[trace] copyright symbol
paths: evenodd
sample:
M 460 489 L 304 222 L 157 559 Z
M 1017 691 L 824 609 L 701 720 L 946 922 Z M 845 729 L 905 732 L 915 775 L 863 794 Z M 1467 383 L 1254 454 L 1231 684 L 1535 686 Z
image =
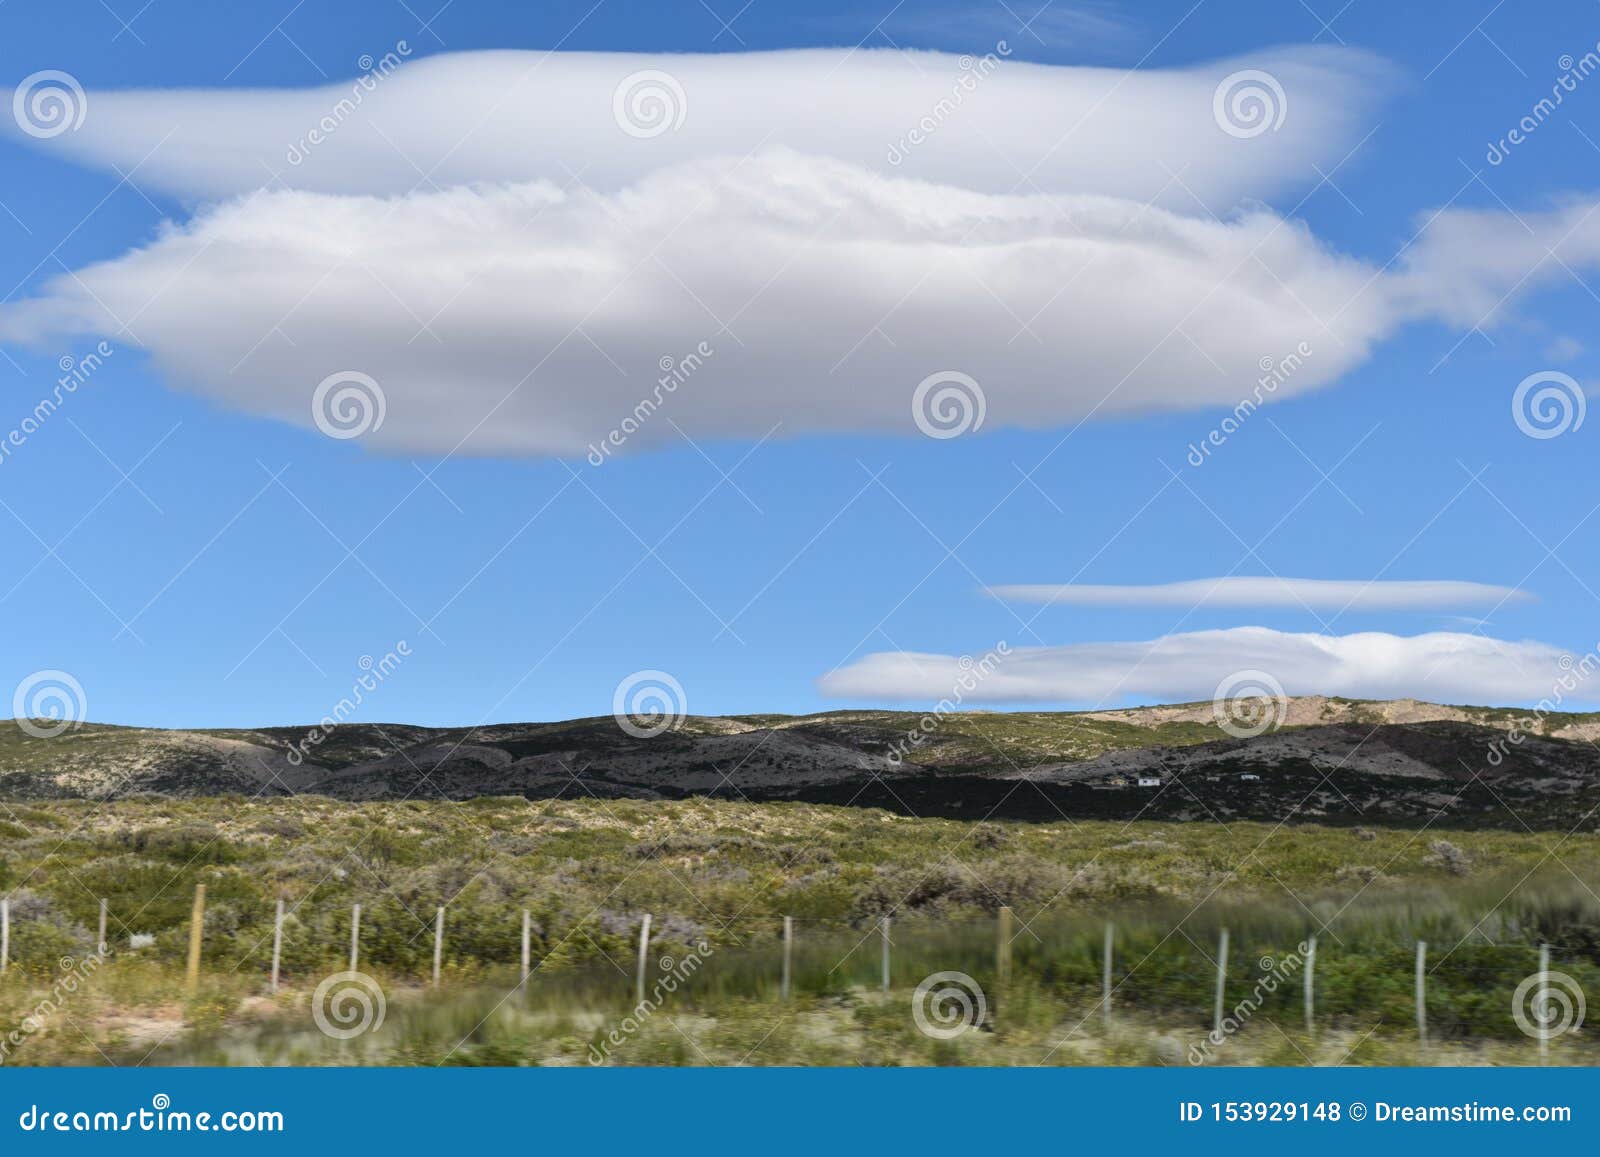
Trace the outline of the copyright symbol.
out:
M 1364 1120 L 1367 1114 L 1367 1109 L 1364 1103 L 1358 1102 L 1353 1102 L 1349 1105 L 1348 1114 L 1351 1120 L 1358 1122 Z

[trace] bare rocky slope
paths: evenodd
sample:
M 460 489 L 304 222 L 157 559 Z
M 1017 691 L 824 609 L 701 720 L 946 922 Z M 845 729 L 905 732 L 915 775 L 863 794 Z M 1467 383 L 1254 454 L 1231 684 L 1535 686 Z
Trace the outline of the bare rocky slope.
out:
M 182 796 L 317 794 L 345 800 L 463 799 L 490 796 L 675 799 L 702 794 L 758 801 L 792 800 L 885 807 L 905 814 L 1051 820 L 1082 817 L 1193 820 L 1267 819 L 1305 822 L 1594 830 L 1600 795 L 1600 715 L 1550 715 L 1529 727 L 1526 712 L 1510 709 L 1304 697 L 1290 700 L 1265 733 L 1239 739 L 1219 727 L 1210 702 L 1095 712 L 969 712 L 933 717 L 901 712 L 847 711 L 805 716 L 688 717 L 666 733 L 637 739 L 611 718 L 459 728 L 347 723 L 296 755 L 312 729 L 162 730 L 83 724 L 51 738 L 34 737 L 13 722 L 0 723 L 0 798 L 113 798 L 152 793 Z

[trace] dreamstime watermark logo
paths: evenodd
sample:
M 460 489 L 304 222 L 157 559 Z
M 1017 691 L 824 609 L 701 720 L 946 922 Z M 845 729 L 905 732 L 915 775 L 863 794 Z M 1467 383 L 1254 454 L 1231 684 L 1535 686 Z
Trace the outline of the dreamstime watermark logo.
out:
M 1512 1017 L 1517 1026 L 1524 1034 L 1537 1040 L 1546 1041 L 1581 1028 L 1586 1014 L 1586 999 L 1581 985 L 1567 973 L 1540 970 L 1523 979 L 1514 991 L 1512 999 Z
M 913 751 L 920 747 L 942 724 L 945 716 L 959 709 L 968 695 L 997 670 L 1002 661 L 1011 654 L 1009 643 L 1003 640 L 977 661 L 967 655 L 961 656 L 957 664 L 961 672 L 954 684 L 951 694 L 935 705 L 931 712 L 920 717 L 918 723 L 892 744 L 887 756 L 891 763 L 898 765 Z
M 676 728 L 687 715 L 686 693 L 679 681 L 667 672 L 652 669 L 639 671 L 627 676 L 616 688 L 613 700 L 614 717 L 622 730 L 635 738 L 649 739 Z
M 1511 408 L 1514 421 L 1523 434 L 1533 439 L 1547 440 L 1580 428 L 1586 415 L 1586 394 L 1575 378 L 1559 371 L 1547 370 L 1529 375 L 1520 382 L 1513 394 Z
M 324 742 L 363 705 L 368 694 L 377 690 L 412 653 L 409 642 L 403 639 L 397 642 L 395 647 L 376 660 L 370 655 L 361 656 L 357 664 L 360 672 L 353 681 L 350 694 L 342 699 L 299 741 L 291 745 L 287 757 L 289 763 L 297 767 L 301 765 L 310 751 Z
M 392 50 L 376 61 L 370 54 L 361 56 L 357 63 L 363 74 L 352 85 L 349 96 L 342 98 L 302 137 L 291 145 L 286 155 L 289 164 L 298 166 L 308 158 L 312 150 L 327 140 L 355 114 L 367 95 L 375 91 L 381 82 L 399 68 L 412 51 L 407 41 L 401 39 Z
M 80 959 L 69 956 L 62 956 L 58 962 L 59 976 L 52 985 L 47 995 L 40 999 L 13 1029 L 0 1039 L 0 1064 L 4 1064 L 10 1057 L 13 1050 L 20 1047 L 30 1037 L 42 1030 L 106 960 L 106 952 L 102 949 Z
M 1241 139 L 1249 139 L 1280 128 L 1286 119 L 1288 100 L 1281 83 L 1270 73 L 1256 69 L 1246 69 L 1231 73 L 1218 84 L 1213 96 L 1213 116 L 1218 126 L 1228 135 Z
M 1270 673 L 1254 669 L 1247 669 L 1230 674 L 1219 683 L 1213 698 L 1213 716 L 1221 730 L 1236 738 L 1245 739 L 1257 737 L 1282 725 L 1287 713 L 1288 701 L 1282 684 Z
M 283 1133 L 285 1129 L 284 1113 L 275 1110 L 231 1109 L 217 1113 L 171 1109 L 172 1099 L 167 1093 L 156 1093 L 150 1100 L 150 1107 L 124 1111 L 114 1111 L 99 1107 L 73 1110 L 42 1108 L 33 1103 L 18 1116 L 18 1127 L 25 1133 L 56 1134 L 186 1134 Z
M 945 369 L 929 375 L 918 384 L 912 395 L 911 412 L 917 428 L 928 437 L 942 440 L 954 438 L 981 428 L 986 415 L 986 396 L 980 384 L 967 373 Z
M 1506 160 L 1513 148 L 1523 143 L 1564 103 L 1565 97 L 1575 92 L 1581 83 L 1600 69 L 1600 43 L 1595 48 L 1576 60 L 1571 54 L 1562 54 L 1557 63 L 1561 73 L 1551 86 L 1551 95 L 1538 100 L 1515 126 L 1497 141 L 1490 142 L 1484 158 L 1491 166 L 1498 166 Z
M 320 382 L 312 396 L 311 409 L 313 419 L 319 430 L 329 437 L 342 440 L 352 439 L 380 429 L 386 416 L 386 396 L 377 381 L 367 374 L 351 369 L 331 374 Z
M 1229 415 L 1198 442 L 1191 442 L 1187 449 L 1186 459 L 1193 468 L 1202 467 L 1215 448 L 1220 448 L 1237 432 L 1270 395 L 1297 373 L 1314 351 L 1308 342 L 1301 341 L 1288 356 L 1277 358 L 1264 354 L 1257 363 L 1261 373 L 1250 396 L 1240 399 Z
M 15 89 L 13 99 L 13 116 L 20 129 L 28 135 L 40 139 L 50 139 L 81 127 L 87 114 L 88 100 L 86 93 L 75 77 L 61 70 L 42 70 L 29 75 Z
M 886 159 L 893 167 L 902 164 L 912 151 L 931 137 L 965 102 L 977 89 L 980 82 L 994 72 L 1012 52 L 1006 40 L 999 40 L 994 51 L 977 58 L 970 55 L 960 56 L 958 63 L 959 71 L 948 96 L 937 101 L 900 140 L 890 144 Z
M 1302 942 L 1291 952 L 1280 958 L 1264 955 L 1256 962 L 1260 975 L 1248 995 L 1223 1017 L 1221 1024 L 1213 1028 L 1202 1041 L 1189 1049 L 1187 1059 L 1191 1065 L 1200 1066 L 1209 1060 L 1213 1049 L 1220 1046 L 1247 1023 L 1270 995 L 1276 992 L 1279 986 L 1288 982 L 1301 967 L 1310 951 L 1308 943 Z
M 620 449 L 634 433 L 638 431 L 679 387 L 691 379 L 716 351 L 708 342 L 702 341 L 689 353 L 677 358 L 667 355 L 662 356 L 658 363 L 661 374 L 651 395 L 640 400 L 631 413 L 598 444 L 591 443 L 588 447 L 587 461 L 593 466 L 602 466 L 615 449 Z
M 0 441 L 0 465 L 8 460 L 16 449 L 20 449 L 62 406 L 114 353 L 114 349 L 108 342 L 101 340 L 90 352 L 79 357 L 64 354 L 57 363 L 61 374 L 50 394 L 39 399 L 32 408 Z
M 968 974 L 957 971 L 942 971 L 930 975 L 918 984 L 911 999 L 913 1021 L 920 1032 L 931 1038 L 942 1040 L 954 1039 L 980 1026 L 987 1017 L 986 995 L 978 982 Z
M 381 1029 L 386 1016 L 387 1003 L 383 989 L 373 977 L 358 971 L 343 971 L 329 976 L 319 983 L 312 995 L 312 1017 L 318 1029 L 332 1040 L 347 1040 Z
M 662 974 L 652 985 L 651 992 L 605 1035 L 600 1044 L 591 1043 L 588 1061 L 592 1065 L 604 1064 L 613 1050 L 638 1033 L 654 1013 L 693 976 L 713 953 L 711 945 L 703 940 L 696 943 L 682 959 L 663 954 L 656 962 Z
M 56 668 L 33 672 L 21 681 L 14 692 L 12 710 L 19 729 L 32 737 L 44 739 L 54 738 L 77 726 L 85 720 L 87 713 L 87 698 L 81 683 L 68 672 Z
M 613 115 L 616 123 L 627 135 L 640 139 L 653 138 L 682 127 L 687 113 L 687 97 L 682 85 L 673 75 L 663 70 L 649 69 L 631 73 L 619 83 L 613 93 Z

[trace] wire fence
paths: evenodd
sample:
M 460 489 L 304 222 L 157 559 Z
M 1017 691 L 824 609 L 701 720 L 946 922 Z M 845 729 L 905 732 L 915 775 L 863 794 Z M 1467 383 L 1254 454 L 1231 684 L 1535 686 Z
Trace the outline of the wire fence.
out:
M 1084 1021 L 1109 1024 L 1123 1011 L 1160 1015 L 1173 1023 L 1225 1035 L 1258 1016 L 1314 1034 L 1322 1027 L 1380 1025 L 1415 1032 L 1419 1040 L 1532 1037 L 1542 1043 L 1582 1024 L 1586 993 L 1600 987 L 1600 947 L 1587 912 L 1528 908 L 1476 919 L 1413 905 L 1403 912 L 1366 913 L 1355 927 L 1304 923 L 1243 908 L 1191 909 L 1178 917 L 1151 911 L 1109 919 L 1093 914 L 1021 918 L 1006 906 L 987 919 L 883 916 L 865 921 L 706 914 L 700 923 L 643 914 L 547 928 L 536 912 L 509 905 L 453 920 L 449 905 L 418 912 L 386 899 L 339 908 L 280 901 L 253 919 L 233 903 L 212 904 L 202 883 L 186 901 L 187 916 L 157 936 L 132 933 L 108 899 L 97 899 L 93 951 L 101 960 L 138 959 L 183 967 L 189 993 L 222 980 L 276 990 L 311 987 L 335 970 L 369 971 L 396 985 L 446 987 L 500 984 L 525 996 L 619 1009 L 643 1000 L 663 975 L 674 975 L 676 998 L 690 1008 L 730 1000 L 789 1001 L 916 988 L 939 974 L 969 981 L 985 1016 L 1000 1024 L 1018 992 L 1084 1011 Z M 0 901 L 0 980 L 43 981 L 84 946 L 87 931 L 69 932 Z

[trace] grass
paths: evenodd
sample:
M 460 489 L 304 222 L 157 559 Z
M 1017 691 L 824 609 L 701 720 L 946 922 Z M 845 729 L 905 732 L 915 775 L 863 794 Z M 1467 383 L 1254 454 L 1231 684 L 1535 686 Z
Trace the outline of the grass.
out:
M 1536 968 L 1539 943 L 1552 944 L 1553 967 L 1600 993 L 1600 837 L 1580 832 L 1561 842 L 1538 834 L 1196 824 L 983 824 L 802 804 L 510 800 L 352 804 L 305 797 L 273 801 L 136 799 L 107 804 L 68 801 L 0 807 L 0 888 L 13 899 L 11 969 L 0 982 L 0 1034 L 34 1020 L 4 1051 L 6 1063 L 589 1063 L 598 1048 L 608 1063 L 1186 1064 L 1210 1026 L 1218 933 L 1231 935 L 1226 1008 L 1249 1007 L 1240 1027 L 1200 1058 L 1209 1063 L 1385 1062 L 1532 1063 L 1533 1045 L 1510 1018 L 1513 989 Z M 316 984 L 347 966 L 350 904 L 362 903 L 361 967 L 380 983 L 389 1008 L 383 1029 L 344 1044 L 328 1040 L 309 1018 Z M 913 989 L 931 972 L 965 972 L 984 993 L 990 1016 L 951 1041 L 924 1035 L 911 1014 Z M 604 1047 L 633 1004 L 631 968 L 641 916 L 652 913 L 651 986 L 690 954 L 703 963 L 620 1043 Z M 208 886 L 201 992 L 189 996 L 182 979 L 193 887 Z M 1417 938 L 1431 944 L 1428 1007 L 1433 1048 L 1418 1054 L 1413 1024 L 1412 951 Z M 1300 970 L 1287 967 L 1310 931 L 1318 930 L 1316 1034 L 1304 1028 Z M 1098 1001 L 1105 921 L 1116 924 L 1114 1020 L 1105 1026 Z M 267 993 L 274 903 L 289 905 L 280 993 Z M 1010 983 L 997 974 L 995 914 L 1003 904 L 1016 912 Z M 111 906 L 110 957 L 63 994 L 93 952 L 100 897 Z M 792 1001 L 779 1000 L 782 916 L 797 921 Z M 447 906 L 443 987 L 429 991 L 433 912 Z M 880 993 L 879 919 L 893 913 L 891 993 Z M 517 987 L 522 910 L 532 913 L 533 980 Z M 1554 1041 L 1552 1059 L 1589 1064 L 1595 1057 L 1580 1033 Z

